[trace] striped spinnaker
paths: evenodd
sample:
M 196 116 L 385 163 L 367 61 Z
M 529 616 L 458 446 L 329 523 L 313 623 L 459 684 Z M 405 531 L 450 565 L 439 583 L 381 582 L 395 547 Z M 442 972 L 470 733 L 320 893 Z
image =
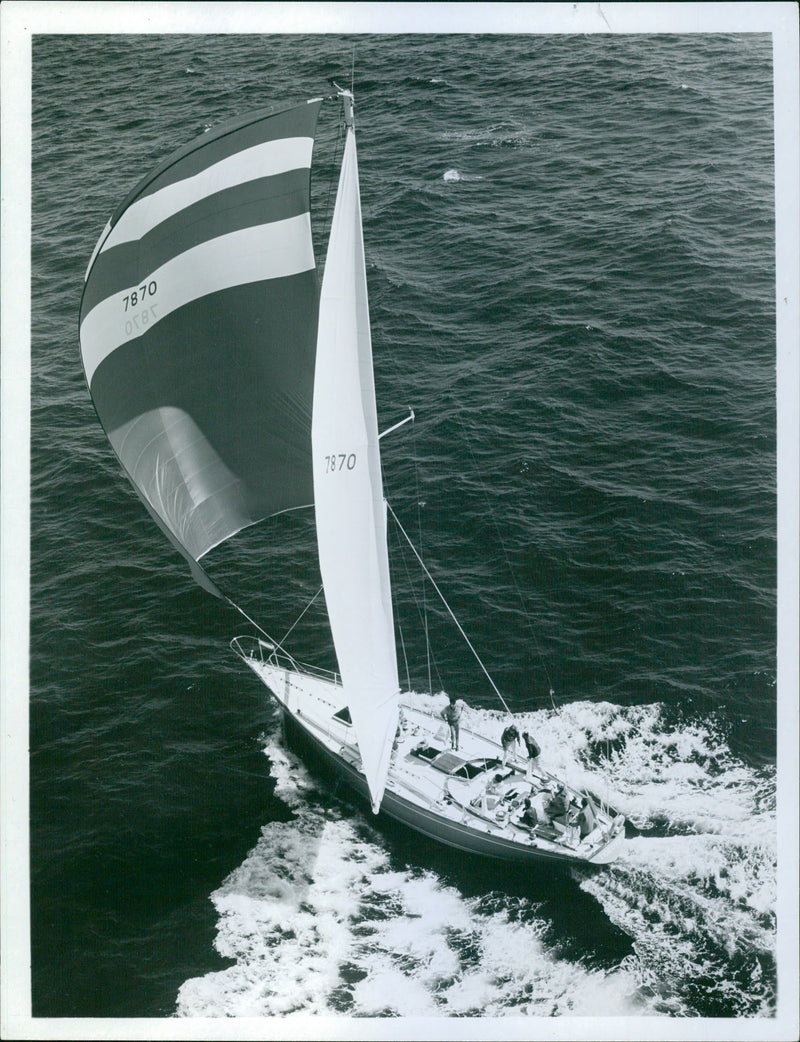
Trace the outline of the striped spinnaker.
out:
M 131 192 L 106 226 L 89 264 L 80 315 L 81 348 L 86 377 L 101 422 L 128 475 L 148 509 L 191 565 L 199 583 L 217 592 L 196 563 L 210 549 L 263 517 L 313 502 L 310 435 L 319 287 L 311 235 L 309 182 L 314 133 L 320 100 L 278 111 L 259 112 L 216 128 L 171 155 Z

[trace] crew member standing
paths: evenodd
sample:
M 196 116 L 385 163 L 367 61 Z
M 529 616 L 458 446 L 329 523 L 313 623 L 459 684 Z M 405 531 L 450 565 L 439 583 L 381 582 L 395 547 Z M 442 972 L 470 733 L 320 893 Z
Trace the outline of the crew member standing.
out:
M 528 780 L 532 780 L 534 772 L 539 770 L 539 757 L 541 753 L 540 747 L 533 737 L 526 731 L 522 737 L 527 750 L 528 757 L 527 772 L 527 776 Z
M 518 730 L 513 723 L 505 728 L 501 737 L 501 743 L 503 751 L 503 764 L 505 765 L 510 757 L 513 757 L 515 744 L 520 740 L 520 736 Z
M 450 743 L 452 748 L 457 751 L 459 747 L 460 721 L 464 706 L 464 702 L 453 695 L 449 695 L 449 703 L 440 714 L 448 724 L 450 736 Z

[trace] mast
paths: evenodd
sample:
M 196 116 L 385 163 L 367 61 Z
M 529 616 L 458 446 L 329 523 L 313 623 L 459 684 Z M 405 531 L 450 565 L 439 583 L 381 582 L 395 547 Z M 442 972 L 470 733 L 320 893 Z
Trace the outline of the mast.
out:
M 336 654 L 374 811 L 380 809 L 397 722 L 399 686 L 388 560 L 386 522 L 378 434 L 352 93 L 340 89 L 347 132 L 320 297 L 312 424 L 312 448 L 317 537 L 321 571 Z
M 339 88 L 339 92 L 343 105 L 343 116 L 346 128 L 350 131 L 354 131 L 354 97 L 351 91 Z

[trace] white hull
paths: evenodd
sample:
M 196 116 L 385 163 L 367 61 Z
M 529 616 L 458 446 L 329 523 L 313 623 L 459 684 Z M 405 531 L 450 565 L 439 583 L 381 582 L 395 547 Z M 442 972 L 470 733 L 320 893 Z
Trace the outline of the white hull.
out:
M 405 723 L 392 758 L 381 812 L 432 838 L 460 850 L 510 861 L 553 860 L 575 863 L 605 864 L 617 858 L 624 842 L 624 817 L 600 812 L 596 829 L 581 839 L 577 826 L 557 820 L 531 829 L 519 821 L 525 797 L 541 801 L 543 791 L 561 780 L 541 770 L 527 777 L 525 764 L 516 760 L 502 768 L 502 749 L 494 742 L 462 727 L 458 754 L 448 749 L 448 742 L 440 737 L 445 722 L 441 718 L 402 704 Z M 337 677 L 304 670 L 288 660 L 278 659 L 265 644 L 251 638 L 237 638 L 231 645 L 268 688 L 284 710 L 288 721 L 301 729 L 302 734 L 349 786 L 368 799 L 368 789 L 347 711 L 347 699 Z M 485 795 L 486 783 L 498 773 L 505 775 L 495 796 Z M 582 794 L 566 786 L 568 794 L 578 802 Z

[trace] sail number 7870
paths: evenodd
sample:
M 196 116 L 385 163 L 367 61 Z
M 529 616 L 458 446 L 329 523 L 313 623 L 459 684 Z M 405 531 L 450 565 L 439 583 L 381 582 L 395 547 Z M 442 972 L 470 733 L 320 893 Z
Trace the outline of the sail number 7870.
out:
M 339 453 L 325 456 L 325 473 L 329 473 L 338 472 L 344 470 L 354 470 L 357 458 L 355 453 L 346 454 L 344 453 Z
M 130 307 L 135 307 L 144 302 L 145 298 L 156 294 L 157 290 L 157 281 L 151 280 L 132 290 L 123 298 L 124 306 L 126 313 Z

